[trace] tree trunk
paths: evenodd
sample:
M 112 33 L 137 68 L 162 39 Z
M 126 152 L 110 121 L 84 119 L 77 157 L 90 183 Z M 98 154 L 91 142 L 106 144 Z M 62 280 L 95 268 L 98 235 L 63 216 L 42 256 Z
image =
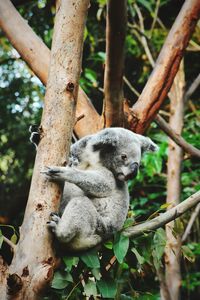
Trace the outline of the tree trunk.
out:
M 180 234 L 176 233 L 174 235 L 175 226 L 175 222 L 173 221 L 166 225 L 166 231 L 167 239 L 165 251 L 165 273 L 166 283 L 172 300 L 176 300 L 180 299 L 181 273 L 180 265 L 181 245 L 181 238 Z M 167 180 L 167 198 L 166 202 L 174 206 L 178 205 L 180 203 L 181 183 L 181 170 L 182 158 L 183 154 L 182 149 L 171 140 L 169 140 Z M 183 125 L 184 103 L 184 93 L 185 83 L 183 63 L 181 63 L 180 68 L 175 78 L 174 83 L 170 92 L 170 125 L 176 133 L 181 134 L 182 129 Z
M 105 96 L 104 101 L 104 106 L 102 120 L 103 118 L 103 127 L 108 127 L 123 126 L 123 81 L 124 59 L 124 46 L 126 34 L 127 8 L 126 4 L 127 0 L 109 0 L 107 3 L 106 35 L 106 59 L 104 81 L 104 92 Z
M 45 99 L 45 105 L 43 113 L 41 125 L 42 137 L 38 148 L 32 180 L 30 192 L 23 223 L 20 232 L 20 239 L 11 265 L 9 269 L 8 286 L 8 295 L 13 299 L 38 299 L 40 294 L 52 278 L 54 268 L 56 261 L 52 245 L 51 233 L 47 229 L 46 223 L 52 211 L 57 211 L 61 193 L 61 188 L 58 184 L 48 181 L 40 172 L 45 166 L 52 165 L 64 165 L 66 161 L 66 153 L 68 153 L 71 141 L 71 136 L 73 128 L 78 90 L 78 82 L 81 70 L 84 25 L 87 12 L 89 5 L 89 0 L 61 0 L 56 14 L 51 56 L 50 68 Z
M 46 45 L 43 42 L 35 33 L 28 24 L 27 21 L 22 18 L 13 5 L 9 0 L 0 1 L 0 26 L 5 33 L 7 37 L 11 43 L 16 49 L 24 60 L 30 67 L 35 74 L 42 82 L 42 83 L 46 85 L 47 81 L 50 62 L 50 51 Z M 81 88 L 79 88 L 78 95 L 78 99 L 76 113 L 76 119 L 81 115 L 85 115 L 80 121 L 76 123 L 75 128 L 76 135 L 80 138 L 88 134 L 95 133 L 98 129 L 99 120 L 99 116 L 87 96 Z
M 130 129 L 138 133 L 142 133 L 146 130 L 158 111 L 161 105 L 165 99 L 172 84 L 179 67 L 179 65 L 190 38 L 193 32 L 200 15 L 200 0 L 186 0 L 168 35 L 157 60 L 153 71 L 149 79 L 138 100 L 132 108 L 132 116 L 129 116 Z

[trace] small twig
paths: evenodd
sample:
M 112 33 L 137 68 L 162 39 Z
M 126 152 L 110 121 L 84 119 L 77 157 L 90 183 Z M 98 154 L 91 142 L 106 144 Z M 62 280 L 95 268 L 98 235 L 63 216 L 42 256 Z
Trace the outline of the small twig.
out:
M 156 5 L 154 15 L 153 20 L 150 31 L 150 36 L 151 38 L 152 34 L 154 28 L 157 21 L 158 13 L 160 4 L 160 0 L 157 0 L 156 3 Z
M 133 226 L 130 226 L 130 227 L 123 230 L 123 235 L 127 236 L 132 238 L 143 234 L 146 232 L 148 232 L 156 230 L 156 229 L 161 227 L 173 220 L 174 220 L 182 215 L 187 211 L 196 205 L 200 202 L 200 191 L 198 191 L 179 204 L 165 212 L 165 213 L 161 214 L 153 219 L 149 221 L 144 222 L 144 223 Z
M 192 214 L 188 223 L 185 231 L 182 237 L 182 242 L 185 242 L 191 231 L 191 229 L 196 219 L 199 215 L 200 207 L 200 202 L 196 207 Z
M 109 271 L 112 266 L 113 266 L 116 261 L 116 256 L 113 256 L 110 260 L 108 264 L 105 269 L 107 270 L 105 271 Z
M 142 14 L 139 7 L 138 8 L 137 4 L 134 4 L 134 7 L 136 11 L 139 21 L 140 27 L 140 29 L 143 34 L 141 37 L 141 41 L 142 43 L 146 54 L 152 67 L 156 66 L 155 65 L 155 63 L 150 50 L 147 42 L 147 38 L 145 36 L 144 23 Z
M 128 79 L 124 76 L 123 75 L 123 80 L 132 92 L 138 97 L 140 96 L 140 94 L 131 84 Z
M 200 150 L 188 143 L 178 134 L 175 132 L 173 130 L 169 124 L 159 115 L 157 115 L 154 120 L 165 133 L 177 144 L 186 152 L 193 156 L 200 158 Z
M 185 93 L 184 100 L 187 101 L 196 90 L 200 84 L 200 72 L 199 74 L 195 79 L 188 89 Z
M 4 236 L 3 237 L 3 241 L 7 244 L 12 248 L 13 252 L 15 252 L 16 248 L 16 246 L 11 240 Z
M 194 104 L 190 99 L 188 102 L 188 105 L 192 111 L 196 116 L 199 121 L 200 121 L 200 117 L 199 113 L 198 113 L 196 108 Z

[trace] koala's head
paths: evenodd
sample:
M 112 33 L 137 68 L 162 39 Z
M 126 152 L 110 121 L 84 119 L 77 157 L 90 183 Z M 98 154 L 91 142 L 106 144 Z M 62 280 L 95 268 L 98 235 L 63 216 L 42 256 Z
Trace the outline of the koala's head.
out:
M 134 178 L 137 174 L 140 164 L 142 153 L 149 151 L 157 151 L 158 147 L 157 145 L 153 143 L 151 139 L 122 128 L 109 128 L 101 131 L 90 139 L 88 146 L 93 153 L 92 155 L 98 157 L 99 163 L 100 163 L 111 171 L 118 180 L 123 181 Z

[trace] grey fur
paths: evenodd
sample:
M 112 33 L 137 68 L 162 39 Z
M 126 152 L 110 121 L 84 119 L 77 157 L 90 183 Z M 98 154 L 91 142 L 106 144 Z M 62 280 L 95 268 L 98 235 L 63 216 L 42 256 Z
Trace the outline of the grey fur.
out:
M 156 151 L 158 147 L 148 138 L 131 132 L 131 131 L 121 128 L 109 128 L 101 131 L 96 134 L 85 137 L 81 139 L 71 146 L 69 165 L 66 167 L 47 167 L 43 172 L 49 179 L 65 182 L 60 209 L 61 217 L 56 214 L 51 214 L 51 220 L 48 225 L 61 243 L 67 244 L 67 247 L 71 250 L 84 250 L 93 247 L 108 237 L 115 232 L 121 230 L 127 215 L 129 204 L 129 195 L 126 181 L 136 175 L 140 164 L 142 151 Z

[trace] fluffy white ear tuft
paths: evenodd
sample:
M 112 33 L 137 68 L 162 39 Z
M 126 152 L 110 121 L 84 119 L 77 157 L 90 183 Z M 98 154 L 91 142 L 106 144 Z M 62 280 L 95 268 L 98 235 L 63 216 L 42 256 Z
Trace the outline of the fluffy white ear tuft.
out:
M 159 150 L 159 148 L 150 138 L 146 137 L 143 136 L 142 139 L 142 152 L 155 152 Z

